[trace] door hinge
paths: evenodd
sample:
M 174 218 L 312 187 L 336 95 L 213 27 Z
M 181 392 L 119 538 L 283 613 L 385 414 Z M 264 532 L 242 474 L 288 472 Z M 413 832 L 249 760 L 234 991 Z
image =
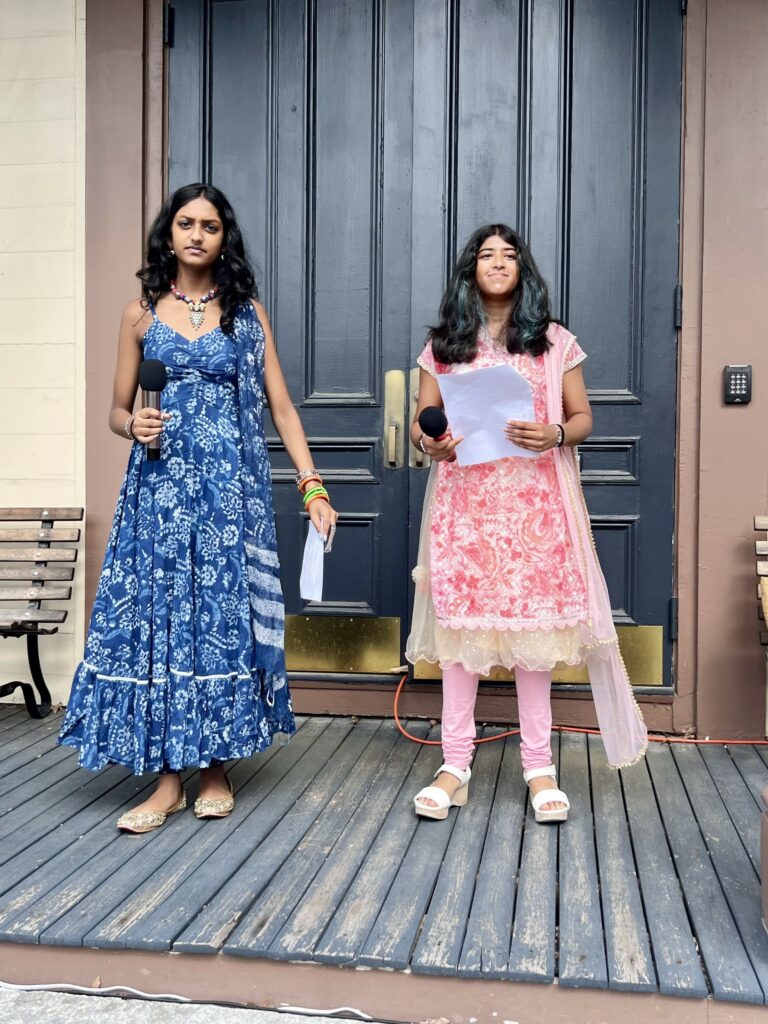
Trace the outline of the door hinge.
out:
M 163 11 L 163 44 L 171 49 L 174 45 L 175 13 L 174 9 L 170 3 L 165 3 Z
M 683 289 L 682 285 L 678 283 L 675 288 L 674 293 L 674 327 L 677 329 L 681 328 L 683 324 Z
M 688 0 L 681 0 L 680 6 L 682 15 L 686 15 L 688 8 Z
M 669 640 L 678 640 L 678 614 L 679 602 L 677 596 L 672 596 L 669 601 Z

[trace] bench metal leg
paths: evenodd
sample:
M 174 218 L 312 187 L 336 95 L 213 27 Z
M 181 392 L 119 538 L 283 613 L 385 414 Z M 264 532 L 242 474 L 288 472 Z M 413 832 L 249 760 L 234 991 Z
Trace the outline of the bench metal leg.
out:
M 29 633 L 26 638 L 27 640 L 28 658 L 31 675 L 40 697 L 40 704 L 36 702 L 35 694 L 31 684 L 23 681 L 13 681 L 0 687 L 0 697 L 8 696 L 13 693 L 15 689 L 21 688 L 27 710 L 31 717 L 39 719 L 45 718 L 50 714 L 52 701 L 40 665 L 37 634 Z

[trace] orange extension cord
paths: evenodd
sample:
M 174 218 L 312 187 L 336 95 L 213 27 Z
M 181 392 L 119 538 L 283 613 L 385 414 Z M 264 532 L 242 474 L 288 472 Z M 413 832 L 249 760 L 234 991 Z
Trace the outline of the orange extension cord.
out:
M 658 735 L 648 735 L 649 742 L 703 745 L 768 745 L 768 740 L 718 739 L 696 739 Z M 421 739 L 409 733 L 402 724 L 399 714 L 399 701 L 402 690 L 408 678 L 407 672 L 401 679 L 395 692 L 393 712 L 397 727 L 403 736 L 412 741 L 424 745 L 441 745 L 441 741 Z M 599 730 L 574 727 L 552 726 L 555 731 L 567 733 L 576 733 L 590 735 L 600 735 Z M 487 743 L 502 739 L 519 734 L 520 729 L 512 729 L 499 734 L 474 740 L 475 744 Z

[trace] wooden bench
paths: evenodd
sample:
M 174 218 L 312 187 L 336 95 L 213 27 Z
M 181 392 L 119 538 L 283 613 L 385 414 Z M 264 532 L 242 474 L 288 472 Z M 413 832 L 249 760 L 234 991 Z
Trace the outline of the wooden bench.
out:
M 40 699 L 38 704 L 32 685 L 28 682 L 16 680 L 0 686 L 0 698 L 8 696 L 20 687 L 30 716 L 41 719 L 51 711 L 51 696 L 43 675 L 39 658 L 38 637 L 58 633 L 58 627 L 67 618 L 68 610 L 43 608 L 43 601 L 67 601 L 71 597 L 74 566 L 78 553 L 75 547 L 52 547 L 55 543 L 80 541 L 80 528 L 56 527 L 56 521 L 79 522 L 83 520 L 83 508 L 0 508 L 0 523 L 36 523 L 25 527 L 0 527 L 0 582 L 0 602 L 26 601 L 26 606 L 0 611 L 0 637 L 26 637 L 30 673 Z M 7 546 L 20 544 L 33 546 Z

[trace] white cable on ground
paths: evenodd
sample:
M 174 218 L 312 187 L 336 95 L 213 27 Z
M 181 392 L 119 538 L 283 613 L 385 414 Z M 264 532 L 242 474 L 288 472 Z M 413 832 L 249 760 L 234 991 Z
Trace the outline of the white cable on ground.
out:
M 164 1001 L 174 1001 L 184 1003 L 190 1003 L 194 1001 L 184 996 L 173 994 L 152 994 L 143 992 L 124 985 L 94 988 L 65 983 L 29 984 L 21 985 L 0 981 L 0 989 L 16 991 L 32 991 L 71 992 L 84 995 L 97 994 L 103 994 L 112 992 L 121 993 L 129 993 L 144 999 Z
M 87 987 L 66 983 L 28 984 L 17 984 L 0 981 L 0 990 L 23 992 L 65 992 L 83 995 L 102 995 L 110 993 L 128 993 L 142 999 L 157 1001 L 171 1001 L 188 1004 L 238 1006 L 244 1010 L 254 1008 L 228 1002 L 220 1003 L 216 1001 L 196 1000 L 176 994 L 153 994 L 144 992 L 125 985 L 100 987 Z M 362 1011 L 346 1006 L 325 1010 L 283 1004 L 278 1007 L 270 1007 L 275 1012 L 290 1013 L 320 1017 L 333 1017 L 339 1014 L 354 1014 L 359 1019 L 365 1021 L 374 1021 L 372 1017 Z

